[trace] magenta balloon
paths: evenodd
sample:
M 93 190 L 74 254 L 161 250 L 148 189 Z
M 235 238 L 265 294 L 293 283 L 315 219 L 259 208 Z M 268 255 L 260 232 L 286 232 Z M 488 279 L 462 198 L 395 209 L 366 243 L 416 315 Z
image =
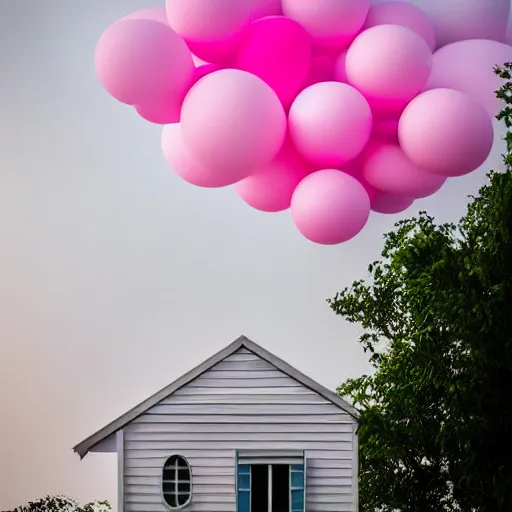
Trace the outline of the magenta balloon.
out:
M 291 215 L 296 226 L 303 236 L 316 243 L 328 245 L 338 244 L 349 240 L 358 234 L 364 227 L 367 222 L 370 211 L 370 200 L 363 186 L 355 178 L 333 168 L 315 172 L 307 176 L 299 183 L 292 197 L 291 206 Z
M 343 164 L 355 158 L 363 149 L 370 137 L 372 126 L 372 114 L 366 99 L 355 89 L 349 85 L 337 82 L 323 82 L 312 85 L 301 92 L 292 104 L 289 114 L 289 134 L 300 155 L 315 165 L 326 167 L 335 167 Z
M 238 49 L 235 60 L 235 67 L 258 76 L 271 86 L 285 107 L 289 106 L 297 94 L 309 71 L 311 65 L 312 51 L 311 39 L 306 31 L 296 22 L 281 16 L 275 16 L 256 20 L 250 24 Z
M 182 135 L 186 144 L 197 158 L 209 166 L 233 168 L 239 167 L 242 171 L 252 170 L 269 162 L 276 156 L 282 145 L 286 134 L 286 116 L 282 105 L 274 91 L 261 79 L 247 72 L 234 69 L 225 69 L 211 73 L 199 80 L 190 90 L 183 103 L 181 114 Z
M 503 42 L 510 9 L 510 0 L 412 0 L 412 2 L 423 10 L 432 21 L 435 27 L 438 48 L 453 42 L 472 39 L 489 39 Z
M 398 128 L 399 118 L 393 118 L 389 119 L 374 119 L 374 125 L 373 134 L 379 138 L 383 140 L 394 142 L 398 143 Z
M 281 0 L 253 0 L 253 6 L 251 12 L 251 19 L 253 20 L 268 16 L 282 15 L 282 9 Z
M 218 65 L 214 64 L 210 64 L 206 63 L 208 64 L 203 64 L 196 67 L 195 73 L 193 81 L 194 83 L 198 81 L 200 79 L 205 76 L 221 69 Z
M 239 42 L 243 31 L 249 24 L 253 7 L 253 0 L 166 0 L 167 18 L 171 27 L 184 38 L 192 52 L 203 60 L 213 63 L 224 63 L 230 56 Z
M 154 97 L 171 97 L 179 101 L 183 98 L 190 86 L 194 72 L 194 67 L 190 51 L 182 39 L 169 27 L 157 21 L 141 19 L 131 19 L 117 21 L 105 31 L 97 44 L 95 56 L 95 65 L 98 76 L 105 89 L 117 100 L 130 105 L 135 105 L 150 101 Z
M 300 23 L 311 35 L 315 44 L 321 47 L 340 48 L 349 43 L 362 27 L 365 21 L 370 5 L 370 0 L 282 0 L 282 6 L 284 15 Z
M 423 89 L 428 80 L 432 66 L 432 54 L 426 42 L 419 36 L 408 28 L 396 25 L 380 25 L 368 29 L 361 33 L 354 41 L 347 52 L 345 65 L 348 82 L 355 87 L 365 95 L 376 112 L 398 112 L 414 97 Z
M 289 208 L 294 190 L 300 182 L 308 173 L 307 166 L 297 153 L 290 142 L 285 141 L 283 147 L 274 160 L 265 165 L 246 178 L 235 184 L 236 193 L 248 204 L 255 209 L 268 212 L 276 212 L 285 210 Z
M 363 29 L 367 29 L 379 25 L 399 25 L 410 29 L 424 39 L 432 52 L 436 46 L 435 29 L 433 23 L 423 10 L 416 6 L 404 1 L 391 1 L 371 6 L 370 10 Z
M 249 175 L 241 169 L 236 167 L 226 168 L 228 167 L 216 168 L 206 166 L 195 158 L 183 141 L 182 132 L 180 124 L 169 124 L 163 128 L 161 141 L 163 154 L 167 163 L 174 172 L 184 180 L 194 185 L 209 188 L 216 188 L 231 185 Z
M 333 75 L 334 63 L 333 59 L 327 56 L 318 55 L 313 58 L 311 62 L 311 66 L 308 74 L 301 87 L 301 90 L 306 88 L 314 84 L 321 82 L 325 82 L 333 80 Z
M 422 93 L 410 102 L 400 118 L 398 131 L 400 144 L 403 150 L 412 162 L 427 171 L 449 177 L 459 176 L 472 172 L 485 162 L 491 150 L 493 142 L 493 128 L 491 119 L 483 107 L 469 95 L 458 91 L 447 89 L 435 89 Z
M 346 71 L 346 52 L 341 52 L 337 57 L 334 62 L 333 75 L 333 80 L 344 83 L 348 82 Z
M 455 89 L 467 93 L 479 101 L 491 116 L 495 116 L 505 104 L 495 96 L 495 91 L 501 87 L 503 81 L 492 71 L 495 65 L 501 66 L 506 62 L 512 61 L 512 47 L 505 44 L 489 40 L 480 39 L 457 42 L 443 47 L 434 54 L 434 62 L 432 72 L 426 87 L 427 89 L 444 88 Z
M 384 214 L 395 214 L 406 210 L 414 203 L 414 198 L 403 196 L 389 194 L 382 192 L 376 191 L 372 201 L 372 205 L 371 208 L 373 212 Z
M 364 179 L 377 190 L 391 194 L 420 198 L 429 196 L 439 190 L 446 180 L 444 176 L 424 171 L 410 161 L 400 147 L 396 144 L 381 142 L 372 142 L 371 148 L 366 152 L 362 172 Z

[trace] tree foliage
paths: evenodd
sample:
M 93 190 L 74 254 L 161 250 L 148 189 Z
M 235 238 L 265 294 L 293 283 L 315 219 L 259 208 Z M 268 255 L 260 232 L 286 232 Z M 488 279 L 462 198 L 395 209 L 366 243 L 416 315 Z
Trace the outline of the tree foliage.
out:
M 81 507 L 75 500 L 62 496 L 47 496 L 34 502 L 30 502 L 26 505 L 18 507 L 8 512 L 111 512 L 112 508 L 108 501 L 93 501 Z
M 438 224 L 424 211 L 414 218 L 398 222 L 394 231 L 386 235 L 381 259 L 369 265 L 369 279 L 357 281 L 328 301 L 335 313 L 365 328 L 360 341 L 370 357 L 375 373 L 350 380 L 339 387 L 338 393 L 352 401 L 361 414 L 360 437 L 360 508 L 365 511 L 428 512 L 432 511 L 503 512 L 512 510 L 512 462 L 508 448 L 512 443 L 512 133 L 511 63 L 497 72 L 506 83 L 497 93 L 507 104 L 499 117 L 507 126 L 507 151 L 504 156 L 505 172 L 489 172 L 489 181 L 470 202 L 465 216 L 456 224 Z

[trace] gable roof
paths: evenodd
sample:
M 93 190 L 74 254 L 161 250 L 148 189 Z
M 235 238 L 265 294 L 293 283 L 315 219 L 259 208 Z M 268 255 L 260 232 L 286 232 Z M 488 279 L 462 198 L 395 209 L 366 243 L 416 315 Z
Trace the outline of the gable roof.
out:
M 209 370 L 218 363 L 243 348 L 248 350 L 269 363 L 279 370 L 307 388 L 315 392 L 357 420 L 359 414 L 350 404 L 333 392 L 319 384 L 276 356 L 242 335 L 236 340 L 170 384 L 148 398 L 77 445 L 73 449 L 82 459 L 93 447 L 131 422 L 146 412 L 155 405 Z

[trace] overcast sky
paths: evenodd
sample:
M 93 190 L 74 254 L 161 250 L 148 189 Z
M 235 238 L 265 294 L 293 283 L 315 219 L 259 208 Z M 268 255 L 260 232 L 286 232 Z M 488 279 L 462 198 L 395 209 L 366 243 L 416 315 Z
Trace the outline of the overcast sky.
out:
M 167 168 L 160 153 L 160 127 L 141 121 L 132 110 L 109 97 L 97 82 L 93 67 L 94 46 L 102 31 L 120 16 L 141 8 L 162 5 L 164 1 L 130 0 L 1 0 L 0 5 L 0 465 L 0 511 L 49 493 L 62 493 L 84 500 L 96 498 L 116 500 L 116 460 L 112 454 L 91 454 L 81 463 L 71 449 L 76 443 L 232 341 L 242 333 L 330 388 L 367 370 L 366 357 L 357 342 L 358 329 L 332 314 L 324 300 L 366 273 L 366 265 L 380 254 L 383 236 L 401 216 L 372 216 L 364 232 L 351 242 L 333 248 L 307 243 L 295 230 L 287 213 L 265 214 L 249 209 L 232 190 L 203 190 L 184 183 Z M 417 202 L 405 215 L 426 209 L 441 221 L 455 220 L 464 212 L 468 194 L 476 193 L 485 180 L 484 170 L 447 183 L 433 198 Z M 485 170 L 499 165 L 503 144 L 499 139 Z

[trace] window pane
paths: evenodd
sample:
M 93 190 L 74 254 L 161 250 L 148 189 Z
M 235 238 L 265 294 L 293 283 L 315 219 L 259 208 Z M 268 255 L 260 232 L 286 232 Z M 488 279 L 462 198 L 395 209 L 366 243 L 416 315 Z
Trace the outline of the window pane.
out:
M 178 472 L 178 479 L 181 481 L 190 481 L 190 474 L 188 468 L 186 469 L 179 469 Z
M 238 496 L 238 512 L 250 512 L 250 492 L 239 491 Z
M 292 488 L 302 488 L 304 484 L 304 474 L 301 472 L 292 472 L 291 475 L 291 484 Z
M 173 494 L 176 492 L 176 487 L 174 481 L 170 481 L 172 482 L 164 482 L 163 485 L 163 493 L 166 494 L 166 493 Z
M 241 474 L 238 478 L 238 488 L 241 490 L 250 490 L 250 475 L 245 475 Z
M 241 474 L 250 474 L 251 472 L 250 465 L 242 464 L 238 466 L 238 473 Z
M 304 468 L 304 465 L 302 464 L 294 464 L 296 465 L 291 465 L 291 470 L 294 471 L 299 471 L 303 472 Z
M 179 482 L 178 485 L 178 492 L 181 494 L 189 494 L 190 492 L 190 483 L 186 482 Z
M 292 512 L 302 512 L 304 508 L 304 502 L 303 491 L 301 490 L 293 490 L 291 491 L 292 501 Z
M 178 495 L 178 502 L 179 506 L 186 504 L 189 498 L 189 494 L 188 493 L 186 494 L 182 494 Z

